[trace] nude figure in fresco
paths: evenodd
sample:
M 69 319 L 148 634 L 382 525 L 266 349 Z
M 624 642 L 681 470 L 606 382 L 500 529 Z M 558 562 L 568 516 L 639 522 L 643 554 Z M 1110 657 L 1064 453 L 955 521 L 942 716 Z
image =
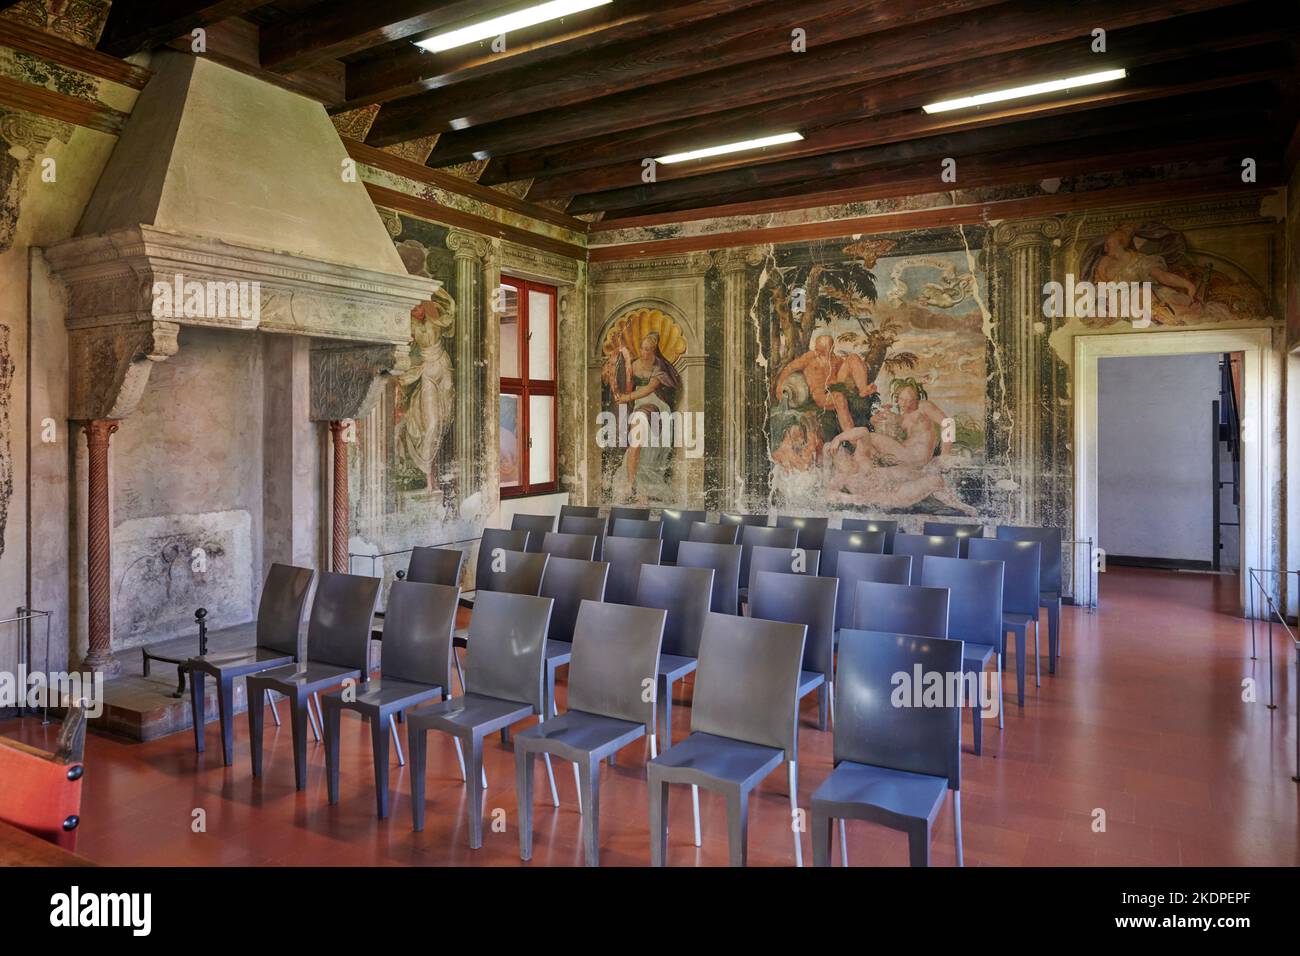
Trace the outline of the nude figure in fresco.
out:
M 876 386 L 867 382 L 867 373 L 860 357 L 855 354 L 846 359 L 836 354 L 833 349 L 834 339 L 829 331 L 821 330 L 813 333 L 809 351 L 791 360 L 781 371 L 775 384 L 775 393 L 779 396 L 790 375 L 801 371 L 808 386 L 811 400 L 822 409 L 833 410 L 842 431 L 849 431 L 856 426 L 850 406 L 849 388 L 833 388 L 837 385 L 855 387 L 859 397 L 865 399 L 876 392 Z

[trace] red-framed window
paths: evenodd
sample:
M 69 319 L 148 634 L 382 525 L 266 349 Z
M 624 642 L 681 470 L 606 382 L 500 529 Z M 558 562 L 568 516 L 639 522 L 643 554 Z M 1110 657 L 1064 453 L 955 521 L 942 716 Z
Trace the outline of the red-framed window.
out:
M 557 491 L 557 468 L 556 316 L 557 296 L 555 287 L 503 275 L 497 292 L 500 339 L 500 446 L 502 498 Z

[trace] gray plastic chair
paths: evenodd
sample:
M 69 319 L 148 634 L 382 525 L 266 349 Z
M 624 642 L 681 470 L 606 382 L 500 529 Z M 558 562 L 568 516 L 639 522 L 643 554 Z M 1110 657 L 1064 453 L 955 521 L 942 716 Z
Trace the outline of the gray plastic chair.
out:
M 740 542 L 742 549 L 740 572 L 741 590 L 738 598 L 743 602 L 747 596 L 749 576 L 749 568 L 754 547 L 761 546 L 783 548 L 788 551 L 797 547 L 799 538 L 799 529 L 746 525 L 741 528 Z
M 664 609 L 667 613 L 663 643 L 658 665 L 656 698 L 660 725 L 659 744 L 664 750 L 672 746 L 671 727 L 674 685 L 696 669 L 704 624 L 710 611 L 715 573 L 713 569 L 647 565 L 642 567 L 636 598 L 637 606 Z
M 405 571 L 399 569 L 396 573 L 396 580 L 420 583 L 459 587 L 464 553 L 457 550 L 432 547 L 417 546 L 413 548 L 408 567 Z M 372 630 L 372 639 L 382 640 L 383 632 L 381 626 Z M 385 611 L 378 611 L 376 617 L 381 623 L 385 616 Z
M 1034 633 L 1036 688 L 1041 686 L 1039 615 L 1041 557 L 1041 543 L 1036 541 L 1015 541 L 992 539 L 973 539 L 970 543 L 970 560 L 1002 561 L 1005 565 L 1003 589 L 1003 632 L 1000 646 L 1002 666 L 1007 666 L 1006 632 L 1014 633 L 1016 641 L 1018 707 L 1024 708 L 1025 694 L 1027 632 L 1032 625 Z
M 563 533 L 589 535 L 595 537 L 596 541 L 595 551 L 593 560 L 600 560 L 603 552 L 603 542 L 606 535 L 607 527 L 605 520 L 599 517 L 589 517 L 565 516 L 560 519 L 558 530 Z
M 542 544 L 545 534 L 556 530 L 557 517 L 553 515 L 545 515 L 516 513 L 512 517 L 511 530 L 523 530 L 528 532 L 528 540 L 525 550 L 532 553 L 540 553 L 542 549 Z
M 650 519 L 650 508 L 615 506 L 610 509 L 607 521 L 607 534 L 612 534 L 616 520 L 627 519 L 646 521 Z
M 836 621 L 837 631 L 842 628 L 852 626 L 858 583 L 862 581 L 877 581 L 886 583 L 907 584 L 911 581 L 912 557 L 905 555 L 887 555 L 864 552 L 847 552 L 840 555 L 837 576 L 840 582 Z
M 599 508 L 596 506 L 583 506 L 567 504 L 561 506 L 558 518 L 562 521 L 565 517 L 571 516 L 576 517 L 599 517 Z
M 1055 674 L 1057 662 L 1061 652 L 1060 623 L 1062 600 L 1062 532 L 1060 528 L 1001 526 L 996 529 L 997 538 L 1005 540 L 1032 540 L 1041 542 L 1040 591 L 1039 607 L 1048 610 L 1049 646 L 1049 674 Z
M 825 577 L 836 577 L 840 552 L 883 554 L 884 550 L 885 532 L 869 532 L 835 529 L 830 529 L 825 532 L 818 574 Z
M 381 676 L 359 687 L 348 687 L 322 696 L 328 795 L 330 805 L 339 803 L 340 718 L 343 710 L 355 711 L 370 721 L 378 818 L 387 818 L 389 803 L 389 732 L 396 738 L 395 717 L 412 707 L 435 698 L 449 696 L 453 631 L 458 605 L 459 590 L 455 586 L 399 581 L 392 586 L 387 607 Z M 398 749 L 399 764 L 405 763 L 399 744 Z
M 483 769 L 483 750 L 485 737 L 535 715 L 544 722 L 543 674 L 546 639 L 553 602 L 551 598 L 485 591 L 470 622 L 471 641 L 466 664 L 468 683 L 465 694 L 416 709 L 407 714 L 408 748 L 410 757 L 413 829 L 423 831 L 425 814 L 427 731 L 441 731 L 457 739 L 469 761 L 464 774 L 467 786 L 471 849 L 482 846 L 483 791 L 487 785 Z
M 942 557 L 959 558 L 961 549 L 961 539 L 951 536 L 898 534 L 895 539 L 893 554 L 898 555 L 907 555 L 912 557 L 912 579 L 910 583 L 921 584 L 925 559 L 929 557 Z
M 961 641 L 846 629 L 841 647 L 837 673 L 839 688 L 833 739 L 833 771 L 812 795 L 810 817 L 815 866 L 830 866 L 833 820 L 839 820 L 842 865 L 848 865 L 844 820 L 865 820 L 907 833 L 911 866 L 929 866 L 932 825 L 943 803 L 945 790 L 951 790 L 957 865 L 964 865 L 961 831 L 960 787 L 963 650 Z M 955 686 L 956 692 L 940 706 L 893 706 L 894 674 L 914 674 L 917 667 L 944 675 L 956 675 L 944 687 Z
M 595 535 L 583 534 L 573 534 L 561 532 L 548 532 L 543 539 L 542 552 L 552 556 L 585 560 L 593 560 L 597 541 Z
M 686 784 L 715 791 L 727 800 L 731 866 L 746 866 L 749 792 L 780 764 L 787 763 L 791 818 L 797 810 L 797 736 L 798 689 L 807 626 L 710 612 L 704 626 L 692 709 L 691 734 L 683 741 L 665 750 L 647 764 L 652 866 L 666 864 L 669 785 Z M 797 865 L 802 865 L 802 847 L 799 829 L 792 827 Z
M 613 529 L 608 537 L 640 538 L 662 540 L 663 526 L 659 521 L 624 518 L 618 518 L 613 523 Z
M 744 596 L 751 594 L 756 582 L 757 576 L 760 572 L 818 575 L 821 555 L 820 551 L 797 548 L 790 549 L 775 547 L 755 546 L 752 551 L 746 587 L 741 591 Z
M 538 596 L 550 556 L 544 553 L 533 554 L 522 551 L 502 549 L 496 552 L 495 559 L 490 552 L 487 562 L 480 561 L 480 576 L 476 582 L 478 592 L 499 592 Z M 468 646 L 469 628 L 456 630 L 453 639 L 453 648 L 463 648 Z M 465 685 L 463 671 L 458 657 L 453 649 L 453 655 L 462 689 Z M 522 531 L 516 531 L 511 534 L 527 534 Z
M 527 550 L 528 532 L 524 530 L 509 530 L 484 528 L 479 543 L 475 566 L 475 589 L 461 594 L 461 605 L 473 608 L 477 590 L 490 574 L 494 555 L 498 550 L 523 552 Z
M 736 614 L 738 610 L 741 551 L 741 545 L 721 544 L 688 541 L 682 543 L 679 549 L 677 567 L 710 568 L 714 570 L 712 611 L 722 613 Z
M 583 561 L 574 559 L 554 558 L 548 563 L 539 594 L 554 600 L 545 654 L 545 689 L 548 714 L 558 713 L 555 698 L 555 679 L 558 668 L 568 664 L 571 656 L 573 635 L 580 606 L 584 600 L 603 602 L 610 565 L 602 561 Z
M 839 579 L 763 571 L 757 575 L 750 608 L 751 617 L 804 625 L 808 628 L 798 692 L 799 700 L 816 691 L 818 704 L 818 728 L 825 731 L 834 700 L 834 627 Z
M 851 627 L 858 630 L 931 637 L 947 638 L 948 633 L 949 607 L 949 594 L 945 588 L 929 588 L 916 585 L 859 581 Z
M 224 765 L 230 766 L 233 759 L 233 686 L 238 678 L 282 667 L 297 660 L 299 652 L 299 637 L 304 609 L 316 574 L 315 570 L 276 563 L 271 565 L 260 598 L 256 622 L 256 644 L 252 647 L 210 652 L 206 656 L 190 658 L 183 666 L 191 678 L 191 702 L 195 748 L 197 753 L 204 753 L 206 688 L 205 677 L 210 675 L 216 682 Z M 248 710 L 261 709 L 260 701 L 248 693 Z M 272 712 L 278 725 L 279 717 L 272 701 Z
M 676 562 L 678 547 L 681 541 L 687 540 L 692 522 L 706 522 L 707 514 L 704 510 L 665 509 L 661 510 L 660 521 L 663 525 L 663 533 L 664 547 L 661 560 L 665 564 L 671 564 Z
M 951 536 L 959 539 L 959 557 L 968 557 L 968 548 L 970 539 L 984 538 L 984 529 L 983 525 L 961 524 L 951 524 L 943 522 L 926 521 L 923 527 L 923 534 L 929 536 Z
M 884 553 L 893 554 L 894 541 L 898 532 L 898 520 L 846 518 L 841 521 L 842 530 L 847 530 L 871 532 L 881 532 L 885 534 Z
M 650 737 L 652 758 L 655 753 L 654 731 L 655 703 L 644 694 L 643 680 L 656 670 L 666 618 L 665 610 L 582 601 L 574 628 L 566 713 L 515 735 L 516 774 L 521 860 L 532 859 L 533 762 L 539 752 L 573 762 L 578 768 L 585 862 L 589 866 L 599 866 L 599 784 L 600 762 L 646 734 Z
M 981 676 L 991 659 L 996 659 L 998 728 L 1004 727 L 1001 648 L 1003 632 L 1002 613 L 1002 599 L 1004 568 L 1003 562 L 940 557 L 927 560 L 922 582 L 924 586 L 949 589 L 949 638 L 964 643 L 964 666 L 968 672 Z M 973 746 L 976 756 L 982 753 L 982 732 L 981 701 L 977 698 L 971 702 L 973 721 Z
M 729 513 L 724 512 L 719 515 L 719 523 L 743 526 L 756 526 L 765 527 L 769 525 L 769 516 L 765 514 L 751 514 Z
M 313 602 L 308 629 L 306 658 L 298 663 L 250 675 L 247 680 L 248 701 L 260 700 L 267 691 L 279 692 L 289 698 L 294 752 L 295 786 L 300 791 L 306 786 L 306 730 L 309 700 L 321 690 L 334 687 L 349 679 L 365 682 L 369 679 L 368 660 L 371 627 L 382 581 L 378 578 L 338 573 L 321 573 Z M 254 777 L 261 776 L 263 751 L 263 707 L 249 706 L 248 711 L 252 772 Z
M 686 540 L 694 542 L 731 545 L 738 544 L 741 525 L 728 523 L 710 523 L 702 521 L 694 521 L 689 527 Z
M 783 515 L 777 517 L 776 526 L 780 528 L 793 527 L 799 531 L 798 546 L 810 550 L 822 550 L 825 535 L 828 529 L 829 519 L 824 517 L 808 517 Z
M 643 565 L 659 566 L 663 542 L 658 539 L 643 539 L 613 536 L 605 540 L 605 558 L 609 571 L 605 592 L 605 602 L 619 604 L 634 604 Z

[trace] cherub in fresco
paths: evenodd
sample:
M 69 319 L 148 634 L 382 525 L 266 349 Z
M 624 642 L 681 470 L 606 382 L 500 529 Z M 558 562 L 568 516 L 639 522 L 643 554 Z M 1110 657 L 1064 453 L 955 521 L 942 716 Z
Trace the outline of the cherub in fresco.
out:
M 809 471 L 816 465 L 818 457 L 818 449 L 816 441 L 812 439 L 805 424 L 797 422 L 786 428 L 781 443 L 772 454 L 772 461 L 794 471 Z

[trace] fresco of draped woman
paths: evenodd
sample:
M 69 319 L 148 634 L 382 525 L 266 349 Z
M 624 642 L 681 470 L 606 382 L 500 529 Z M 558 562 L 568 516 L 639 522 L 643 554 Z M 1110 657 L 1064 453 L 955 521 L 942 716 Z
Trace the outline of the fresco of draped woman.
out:
M 659 416 L 679 410 L 683 381 L 676 364 L 686 350 L 685 339 L 680 329 L 669 316 L 654 308 L 638 308 L 625 313 L 612 324 L 603 343 L 602 391 L 604 408 L 618 416 L 622 405 L 627 416 L 640 412 L 654 422 L 660 421 Z M 666 499 L 671 496 L 670 484 L 678 436 L 666 432 L 667 442 L 657 447 L 634 447 L 610 449 L 607 454 L 618 455 L 618 462 L 611 479 L 611 491 L 617 501 L 646 502 Z
M 441 288 L 435 291 L 432 298 L 411 309 L 411 360 L 409 368 L 397 377 L 394 440 L 399 474 L 403 476 L 404 491 L 438 488 L 437 462 L 440 449 L 451 424 L 454 407 L 454 376 L 451 360 L 441 340 L 454 335 L 455 303 L 447 292 Z

